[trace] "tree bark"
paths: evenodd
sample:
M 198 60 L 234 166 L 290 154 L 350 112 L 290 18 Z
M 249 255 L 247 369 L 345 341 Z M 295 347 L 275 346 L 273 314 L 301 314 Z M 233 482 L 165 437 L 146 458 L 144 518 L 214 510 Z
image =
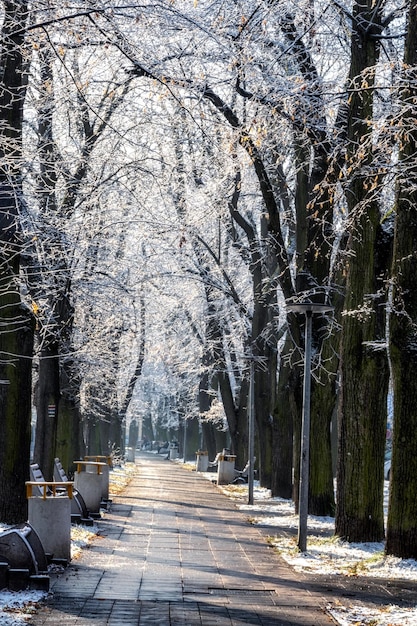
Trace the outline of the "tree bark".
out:
M 4 3 L 4 17 L 1 36 L 2 44 L 0 63 L 2 70 L 0 88 L 0 304 L 0 519 L 6 523 L 19 523 L 27 520 L 27 509 L 25 482 L 29 476 L 29 467 L 31 420 L 31 375 L 34 329 L 33 318 L 29 308 L 22 303 L 19 289 L 20 281 L 20 256 L 23 246 L 19 217 L 23 196 L 21 183 L 23 106 L 26 90 L 26 80 L 24 54 L 25 27 L 28 19 L 28 2 L 18 0 Z
M 328 161 L 332 150 L 328 136 L 324 99 L 320 87 L 321 82 L 309 48 L 304 43 L 295 24 L 290 8 L 281 18 L 281 29 L 291 47 L 294 60 L 304 84 L 309 85 L 314 95 L 314 105 L 302 94 L 293 104 L 293 122 L 292 126 L 295 178 L 295 213 L 296 217 L 295 234 L 297 283 L 302 274 L 308 274 L 316 287 L 329 286 L 334 237 L 333 224 L 333 198 L 330 185 L 332 164 Z M 320 384 L 311 383 L 311 413 L 309 511 L 317 515 L 331 515 L 334 510 L 334 494 L 331 464 L 330 423 L 336 399 L 335 391 L 336 363 L 331 375 L 327 376 L 327 368 L 320 364 L 327 321 L 313 319 L 313 341 L 314 353 L 319 356 L 312 365 L 317 365 L 315 376 L 320 378 Z M 299 463 L 298 437 L 300 429 L 302 406 L 302 394 L 301 388 L 292 390 L 292 401 L 296 400 L 293 430 L 296 437 L 294 441 L 294 474 L 298 481 Z M 303 323 L 292 316 L 288 320 L 297 345 L 286 344 L 287 358 L 294 348 L 302 353 L 299 343 L 302 333 Z M 280 372 L 284 379 L 284 384 L 279 383 L 279 390 L 284 393 L 287 374 L 284 367 Z M 297 370 L 292 378 L 294 383 L 301 385 L 302 379 L 301 372 Z M 277 402 L 286 404 L 291 399 L 283 400 L 280 394 Z M 298 484 L 294 484 L 294 497 L 298 497 Z M 290 459 L 290 450 L 286 449 L 286 459 Z
M 56 449 L 57 427 L 59 403 L 59 388 L 58 347 L 55 341 L 42 348 L 39 363 L 39 377 L 35 395 L 35 403 L 37 415 L 36 434 L 34 452 L 34 462 L 38 464 L 42 471 L 45 480 L 52 481 L 53 479 L 54 460 L 56 455 Z
M 417 292 L 416 288 L 417 264 L 416 254 L 417 246 L 417 165 L 416 161 L 417 147 L 417 134 L 415 126 L 415 105 L 417 94 L 417 6 L 415 2 L 408 1 L 407 32 L 405 44 L 400 100 L 402 106 L 399 163 L 400 172 L 397 183 L 393 275 L 393 304 L 390 322 L 390 352 L 392 368 L 394 399 L 394 425 L 389 508 L 387 530 L 386 553 L 402 558 L 417 558 L 417 388 L 415 377 L 417 362 Z
M 377 194 L 369 192 L 378 177 L 372 166 L 374 156 L 370 132 L 373 115 L 373 90 L 376 64 L 379 58 L 380 42 L 375 35 L 381 32 L 382 6 L 369 1 L 365 3 L 353 5 L 353 27 L 351 41 L 351 63 L 349 81 L 347 164 L 349 174 L 346 196 L 352 223 L 348 248 L 347 276 L 345 308 L 342 320 L 341 353 L 341 390 L 339 406 L 339 458 L 337 480 L 336 534 L 350 541 L 380 541 L 384 536 L 383 499 L 383 470 L 386 428 L 386 404 L 389 376 L 386 348 L 385 301 L 384 281 L 386 277 L 390 254 L 378 254 L 378 249 L 386 240 L 382 229 Z
M 273 413 L 273 469 L 271 485 L 271 495 L 289 499 L 293 496 L 293 441 L 294 419 L 294 408 L 291 402 L 291 390 L 294 385 L 294 374 L 297 371 L 288 364 L 281 362 L 279 369 L 279 376 L 276 395 L 277 397 Z M 292 343 L 292 338 L 288 335 L 282 351 L 284 355 L 289 353 Z

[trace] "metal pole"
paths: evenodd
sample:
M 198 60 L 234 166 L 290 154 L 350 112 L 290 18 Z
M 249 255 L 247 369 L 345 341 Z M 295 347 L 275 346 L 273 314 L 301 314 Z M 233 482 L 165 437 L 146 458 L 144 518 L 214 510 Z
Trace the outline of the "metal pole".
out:
M 310 404 L 311 382 L 311 348 L 312 326 L 312 311 L 305 311 L 305 317 L 306 321 L 305 342 L 304 373 L 303 398 L 302 432 L 301 439 L 300 477 L 299 500 L 299 517 L 298 546 L 301 552 L 305 552 L 307 548 L 307 527 L 308 505 L 309 471 L 310 422 Z
M 248 473 L 248 504 L 253 506 L 254 498 L 253 492 L 254 490 L 254 448 L 255 426 L 255 412 L 254 389 L 254 360 L 252 355 L 250 363 L 250 375 L 249 398 L 249 431 L 248 436 L 249 440 L 248 445 L 249 466 Z
M 183 463 L 187 462 L 186 461 L 186 457 L 187 437 L 187 420 L 184 416 L 183 421 Z

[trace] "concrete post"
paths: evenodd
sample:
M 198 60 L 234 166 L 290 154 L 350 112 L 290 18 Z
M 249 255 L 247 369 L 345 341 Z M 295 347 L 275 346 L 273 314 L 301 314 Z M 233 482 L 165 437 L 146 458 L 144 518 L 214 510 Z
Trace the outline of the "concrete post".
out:
M 74 477 L 74 486 L 76 490 L 80 492 L 84 500 L 90 515 L 100 517 L 100 507 L 102 498 L 103 486 L 103 469 L 108 465 L 104 463 L 89 461 L 75 461 L 77 468 Z M 91 471 L 92 466 L 95 472 Z
M 200 450 L 196 452 L 196 471 L 199 472 L 207 472 L 208 468 L 209 459 L 207 451 L 200 451 Z
M 135 462 L 135 448 L 131 447 L 127 447 L 126 449 L 127 461 L 130 462 Z
M 86 461 L 92 461 L 102 463 L 104 464 L 101 467 L 102 483 L 101 498 L 105 501 L 109 500 L 109 488 L 110 466 L 110 458 L 105 456 L 101 455 L 99 456 L 85 456 L 84 459 Z M 87 464 L 84 471 L 92 473 L 97 473 L 97 467 L 93 464 Z
M 220 485 L 232 483 L 235 478 L 235 462 L 236 456 L 232 455 L 221 455 L 218 461 L 218 465 L 217 484 Z
M 54 559 L 59 559 L 68 562 L 71 560 L 71 501 L 68 496 L 60 495 L 55 497 L 49 496 L 44 498 L 33 496 L 28 499 L 28 521 L 35 530 L 39 537 L 45 552 L 51 554 Z

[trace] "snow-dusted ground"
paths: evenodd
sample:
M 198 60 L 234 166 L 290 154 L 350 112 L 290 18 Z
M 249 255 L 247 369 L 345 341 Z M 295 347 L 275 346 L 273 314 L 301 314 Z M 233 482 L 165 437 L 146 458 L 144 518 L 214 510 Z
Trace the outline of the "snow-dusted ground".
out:
M 417 581 L 417 562 L 413 560 L 404 560 L 384 556 L 383 543 L 361 544 L 350 544 L 333 537 L 334 519 L 308 516 L 308 540 L 306 553 L 299 554 L 294 533 L 280 533 L 280 529 L 286 531 L 298 529 L 298 518 L 290 501 L 270 497 L 269 491 L 260 488 L 255 484 L 253 505 L 247 505 L 247 485 L 221 487 L 222 491 L 229 497 L 236 499 L 238 507 L 246 512 L 251 523 L 270 528 L 270 543 L 276 547 L 282 557 L 295 569 L 320 575 L 336 574 L 350 576 L 356 575 Z M 339 605 L 333 605 L 328 608 L 336 622 L 341 626 L 417 626 L 417 607 L 406 609 L 393 605 L 371 608 L 353 604 L 346 608 Z M 31 615 L 36 611 L 36 604 L 46 596 L 44 592 L 17 592 L 0 591 L 0 626 L 21 626 L 30 622 Z M 95 536 L 96 527 L 85 529 L 73 527 L 72 536 L 72 558 L 76 559 L 83 547 Z M 123 489 L 135 467 L 132 463 L 126 465 L 111 472 L 111 492 L 114 494 Z M 209 480 L 216 478 L 213 473 L 203 474 Z M 389 489 L 386 483 L 386 496 Z M 178 463 L 183 464 L 179 458 Z M 188 469 L 192 469 L 187 463 Z
M 47 594 L 41 591 L 32 591 L 12 592 L 5 590 L 0 590 L 0 626 L 20 626 L 30 623 L 31 616 L 37 611 L 37 603 L 44 599 Z M 83 548 L 97 535 L 98 529 L 96 526 L 88 527 L 77 526 L 73 525 L 71 531 L 71 557 L 73 561 L 79 556 Z M 110 473 L 110 492 L 114 495 L 120 492 L 127 483 L 135 470 L 135 464 L 128 463 L 122 467 L 113 468 Z M 7 527 L 0 525 L 0 532 Z
M 230 497 L 237 499 L 238 507 L 242 510 L 247 511 L 250 522 L 271 529 L 270 542 L 287 562 L 298 571 L 321 575 L 370 576 L 376 578 L 417 581 L 417 561 L 384 556 L 384 543 L 352 543 L 344 542 L 333 536 L 334 528 L 334 518 L 324 518 L 308 516 L 308 529 L 307 552 L 300 553 L 297 546 L 296 534 L 284 532 L 298 529 L 298 519 L 291 501 L 270 497 L 270 491 L 254 487 L 254 505 L 245 504 L 248 498 L 246 485 L 221 487 L 222 491 Z M 402 608 L 393 604 L 374 608 L 353 604 L 348 607 L 332 605 L 327 608 L 337 623 L 343 626 L 417 626 L 417 607 L 409 608 Z M 388 499 L 388 483 L 386 480 L 385 491 L 385 506 Z M 213 474 L 209 473 L 205 475 L 209 480 L 213 480 Z

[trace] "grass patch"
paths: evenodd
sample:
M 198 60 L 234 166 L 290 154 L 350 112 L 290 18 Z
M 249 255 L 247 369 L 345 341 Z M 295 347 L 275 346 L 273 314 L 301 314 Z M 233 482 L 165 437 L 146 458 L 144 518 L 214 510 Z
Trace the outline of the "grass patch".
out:
M 109 476 L 109 492 L 113 495 L 117 495 L 123 492 L 125 488 L 130 482 L 135 474 L 137 473 L 138 469 L 135 463 L 131 463 L 127 462 L 123 467 L 123 469 L 116 467 L 111 470 Z
M 230 497 L 238 498 L 247 497 L 248 489 L 247 485 L 231 484 L 225 485 L 220 486 L 222 492 L 226 495 Z
M 81 555 L 83 548 L 87 547 L 98 536 L 98 529 L 94 527 L 84 527 L 86 526 L 71 524 L 71 559 L 75 560 Z

